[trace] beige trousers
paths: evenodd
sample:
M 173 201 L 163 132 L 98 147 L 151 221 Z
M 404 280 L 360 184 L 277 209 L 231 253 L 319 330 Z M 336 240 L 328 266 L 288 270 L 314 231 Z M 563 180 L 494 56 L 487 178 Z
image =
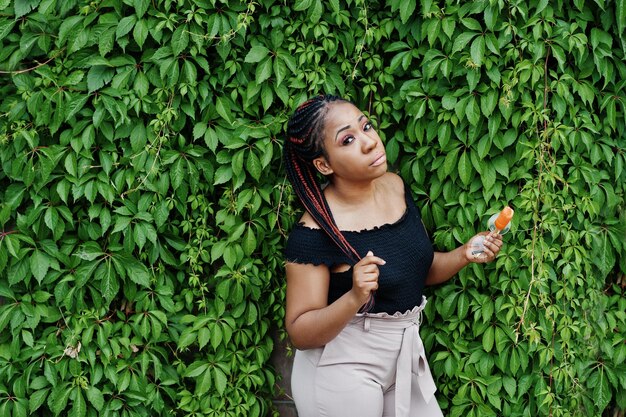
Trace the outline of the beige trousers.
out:
M 292 391 L 299 417 L 443 417 L 434 395 L 436 388 L 426 358 L 423 344 L 419 334 L 422 312 L 426 302 L 425 297 L 421 305 L 404 314 L 397 313 L 392 316 L 385 313 L 371 314 L 359 314 L 342 330 L 340 334 L 324 347 L 296 352 L 292 375 Z

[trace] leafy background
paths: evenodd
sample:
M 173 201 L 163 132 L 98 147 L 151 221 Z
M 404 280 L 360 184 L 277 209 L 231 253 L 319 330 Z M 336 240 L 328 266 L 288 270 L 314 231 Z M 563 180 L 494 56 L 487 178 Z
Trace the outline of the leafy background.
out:
M 451 282 L 431 290 L 427 326 L 422 330 L 439 390 L 438 400 L 448 416 L 621 416 L 626 408 L 626 219 L 624 198 L 626 178 L 626 4 L 625 0 L 433 1 L 298 0 L 294 2 L 213 0 L 0 0 L 0 416 L 258 416 L 272 414 L 278 374 L 267 363 L 273 348 L 271 328 L 280 327 L 284 311 L 282 245 L 299 211 L 280 164 L 282 133 L 290 111 L 307 97 L 324 90 L 350 98 L 376 121 L 395 169 L 410 183 L 436 247 L 448 251 L 485 226 L 486 218 L 507 203 L 517 209 L 512 232 L 495 265 L 468 267 Z

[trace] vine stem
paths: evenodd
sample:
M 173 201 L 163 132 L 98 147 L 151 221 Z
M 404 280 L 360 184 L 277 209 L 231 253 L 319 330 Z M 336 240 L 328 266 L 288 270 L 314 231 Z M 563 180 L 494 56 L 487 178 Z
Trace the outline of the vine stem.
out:
M 58 51 L 54 56 L 43 62 L 39 63 L 36 66 L 16 71 L 0 71 L 0 74 L 4 74 L 15 75 L 30 72 L 35 70 L 38 68 L 48 64 L 50 62 L 57 58 L 65 49 L 65 47 Z
M 543 150 L 540 145 L 540 155 L 539 168 L 537 189 L 536 208 L 533 230 L 533 235 L 531 249 L 531 279 L 528 290 L 525 297 L 523 311 L 515 331 L 515 343 L 517 344 L 522 327 L 524 324 L 526 315 L 533 286 L 536 281 L 535 272 L 535 250 L 537 241 L 538 229 L 539 207 L 539 200 L 541 195 L 543 164 Z M 550 50 L 548 47 L 544 64 L 544 89 L 543 106 L 544 114 L 547 108 L 548 82 L 548 65 L 550 54 Z M 547 135 L 548 120 L 544 118 L 543 125 L 543 136 Z M 540 139 L 540 143 L 542 142 L 542 135 L 537 132 Z
M 157 161 L 159 161 L 162 144 L 160 140 L 161 136 L 165 129 L 168 123 L 164 123 L 156 137 L 159 141 L 155 156 L 153 161 L 148 171 L 137 186 L 131 189 L 124 192 L 119 196 L 123 199 L 128 195 L 140 189 L 147 180 L 149 176 L 153 174 Z M 175 95 L 171 94 L 166 108 L 171 108 L 174 97 Z M 138 156 L 140 154 L 137 154 L 132 157 Z M 146 152 L 145 150 L 141 152 Z

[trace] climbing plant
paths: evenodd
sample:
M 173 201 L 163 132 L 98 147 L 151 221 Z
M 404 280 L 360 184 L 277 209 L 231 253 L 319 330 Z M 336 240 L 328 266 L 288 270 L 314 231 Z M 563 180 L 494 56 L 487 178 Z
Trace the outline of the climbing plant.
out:
M 626 4 L 624 0 L 428 1 L 297 0 L 291 3 L 267 0 L 0 0 L 0 416 L 271 416 L 277 376 L 268 361 L 273 348 L 272 328 L 281 328 L 284 309 L 283 248 L 286 236 L 301 212 L 284 177 L 281 161 L 282 136 L 289 113 L 307 97 L 323 91 L 348 97 L 372 117 L 385 142 L 390 163 L 409 184 L 437 250 L 450 250 L 484 228 L 487 218 L 507 203 L 516 209 L 515 221 L 495 264 L 468 267 L 449 283 L 429 290 L 428 320 L 422 331 L 446 416 L 597 416 L 626 409 L 626 220 L 624 195 L 626 179 Z

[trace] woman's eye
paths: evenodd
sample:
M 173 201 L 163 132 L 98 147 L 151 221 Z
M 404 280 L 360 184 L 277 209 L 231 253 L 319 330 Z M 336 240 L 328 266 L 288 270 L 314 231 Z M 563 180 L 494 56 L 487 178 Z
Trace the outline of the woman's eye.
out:
M 352 136 L 348 136 L 344 138 L 342 142 L 343 145 L 347 145 L 353 142 L 354 141 L 354 137 Z
M 373 126 L 371 122 L 368 122 L 364 125 L 363 130 L 366 131 L 367 131 L 373 128 Z

